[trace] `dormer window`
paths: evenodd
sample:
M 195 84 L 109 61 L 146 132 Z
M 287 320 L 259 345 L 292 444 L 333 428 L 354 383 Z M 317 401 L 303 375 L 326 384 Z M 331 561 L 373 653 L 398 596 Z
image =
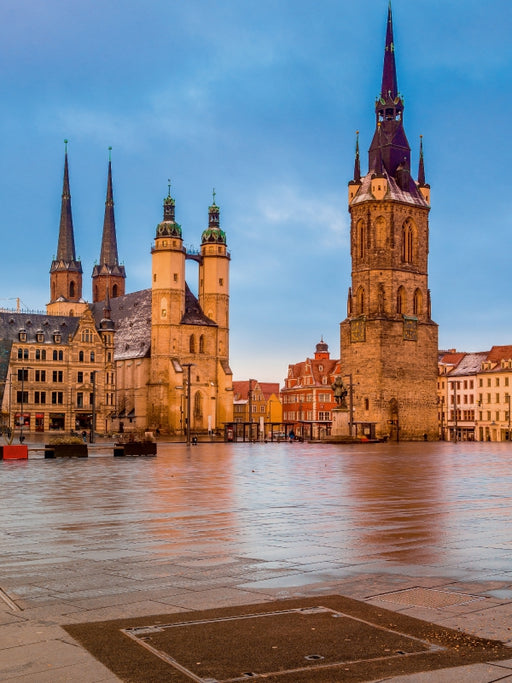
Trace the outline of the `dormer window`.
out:
M 27 340 L 27 334 L 25 330 L 23 329 L 19 331 L 19 340 L 22 342 L 26 342 Z
M 54 332 L 53 337 L 54 344 L 55 343 L 61 343 L 61 334 L 58 332 Z
M 44 333 L 40 330 L 36 332 L 36 341 L 40 343 L 43 342 L 44 342 Z

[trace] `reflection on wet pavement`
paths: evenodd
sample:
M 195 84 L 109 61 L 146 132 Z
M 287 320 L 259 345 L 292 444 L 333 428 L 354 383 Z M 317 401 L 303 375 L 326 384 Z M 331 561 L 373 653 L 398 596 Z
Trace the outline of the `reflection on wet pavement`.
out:
M 167 574 L 157 566 L 163 560 L 179 561 L 185 583 L 194 581 L 194 574 L 226 577 L 232 564 L 238 577 L 241 561 L 250 581 L 277 580 L 281 568 L 314 575 L 337 577 L 354 564 L 370 563 L 408 565 L 443 567 L 445 574 L 467 571 L 473 577 L 512 574 L 512 540 L 510 534 L 512 485 L 511 450 L 507 444 L 388 444 L 344 446 L 287 444 L 202 444 L 195 448 L 161 443 L 157 458 L 114 459 L 107 450 L 87 460 L 56 460 L 31 459 L 27 462 L 5 462 L 1 464 L 2 513 L 0 527 L 3 549 L 0 570 L 4 575 L 21 560 L 39 572 L 44 565 L 59 565 L 60 587 L 69 589 L 73 583 L 72 558 L 97 562 L 116 568 L 115 584 L 124 565 L 126 582 L 137 577 L 137 560 L 155 559 L 150 575 L 144 564 L 144 577 L 159 579 Z M 293 572 L 288 572 L 285 584 L 293 583 Z M 90 588 L 96 583 L 91 575 Z

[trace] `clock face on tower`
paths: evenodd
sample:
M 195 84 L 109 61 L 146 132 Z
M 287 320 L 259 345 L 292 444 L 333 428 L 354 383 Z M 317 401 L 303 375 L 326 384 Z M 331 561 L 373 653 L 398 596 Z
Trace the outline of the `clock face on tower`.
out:
M 417 341 L 417 319 L 412 317 L 408 317 L 404 316 L 403 331 L 403 339 L 410 341 Z
M 351 342 L 363 342 L 366 340 L 365 333 L 365 317 L 363 316 L 356 319 L 351 320 L 350 324 Z

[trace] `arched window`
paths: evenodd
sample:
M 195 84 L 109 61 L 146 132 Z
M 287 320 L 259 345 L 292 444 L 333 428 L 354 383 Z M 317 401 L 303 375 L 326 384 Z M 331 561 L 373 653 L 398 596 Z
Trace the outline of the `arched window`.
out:
M 359 287 L 356 293 L 356 313 L 360 315 L 365 312 L 365 292 L 363 287 Z
M 358 223 L 356 232 L 357 238 L 357 253 L 360 259 L 364 258 L 365 254 L 365 227 L 364 223 L 361 219 Z
M 116 284 L 114 284 L 112 290 L 112 298 L 115 298 L 119 296 L 118 291 L 118 285 Z
M 92 351 L 90 353 L 90 361 L 91 363 L 95 362 L 95 353 L 96 352 Z
M 71 281 L 69 285 L 69 296 L 70 298 L 74 298 L 75 296 L 75 285 L 74 281 Z
M 79 351 L 79 359 L 78 357 L 79 362 L 84 362 L 84 353 L 83 351 Z
M 406 295 L 405 290 L 403 286 L 400 286 L 397 292 L 397 302 L 396 309 L 398 314 L 403 314 L 406 310 Z
M 193 414 L 195 419 L 198 420 L 202 419 L 203 412 L 202 403 L 203 403 L 202 398 L 201 392 L 197 391 L 194 397 L 194 403 Z
M 416 230 L 413 222 L 411 219 L 407 219 L 402 228 L 402 261 L 406 263 L 413 263 L 416 259 Z
M 189 343 L 189 350 L 191 354 L 195 353 L 195 337 L 193 334 L 190 336 Z
M 413 304 L 413 315 L 421 315 L 423 312 L 423 297 L 422 293 L 420 289 L 416 289 L 414 293 Z
M 205 351 L 205 342 L 204 335 L 201 335 L 199 339 L 199 353 L 204 353 Z
M 381 249 L 386 247 L 387 239 L 387 229 L 386 220 L 380 215 L 375 222 L 375 243 L 376 247 Z

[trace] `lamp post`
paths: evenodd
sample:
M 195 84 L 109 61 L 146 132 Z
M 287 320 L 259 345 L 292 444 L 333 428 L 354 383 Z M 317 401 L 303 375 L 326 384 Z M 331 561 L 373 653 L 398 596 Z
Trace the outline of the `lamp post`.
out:
M 253 379 L 249 379 L 248 401 L 249 417 L 249 441 L 253 440 L 252 439 L 252 420 L 253 422 L 252 415 L 252 383 L 257 381 Z
M 90 443 L 94 443 L 94 436 L 96 421 L 96 405 L 95 396 L 96 392 L 95 390 L 96 386 L 95 375 L 95 371 L 91 371 L 92 393 L 92 421 L 90 433 L 90 437 L 89 439 Z
M 190 433 L 190 425 L 191 403 L 191 367 L 195 364 L 191 363 L 182 363 L 182 367 L 187 368 L 187 378 L 186 407 L 186 444 L 189 446 L 191 442 Z
M 457 408 L 457 381 L 452 381 L 453 394 L 453 398 L 454 420 L 454 436 L 453 441 L 457 443 L 458 437 L 457 433 L 458 429 Z
M 510 442 L 511 438 L 511 394 L 509 393 L 507 397 L 508 399 L 508 409 L 509 407 L 508 414 L 508 439 Z
M 28 367 L 21 367 L 21 402 L 20 400 L 21 407 L 21 416 L 20 431 L 19 440 L 21 445 L 24 440 L 23 432 L 24 422 L 24 386 L 25 372 L 27 372 L 27 380 L 28 378 L 28 370 L 32 368 Z
M 352 374 L 348 374 L 343 377 L 348 377 L 349 381 L 349 434 L 352 439 L 353 435 L 353 391 Z

